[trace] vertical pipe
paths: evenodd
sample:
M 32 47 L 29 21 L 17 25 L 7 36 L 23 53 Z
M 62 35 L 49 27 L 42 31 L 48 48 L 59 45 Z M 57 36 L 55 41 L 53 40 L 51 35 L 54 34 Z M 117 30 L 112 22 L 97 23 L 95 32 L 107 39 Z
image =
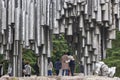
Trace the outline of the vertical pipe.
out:
M 91 67 L 89 63 L 87 66 L 87 73 L 88 71 L 87 75 L 91 75 Z
M 14 55 L 15 53 L 15 41 L 14 37 L 15 39 L 14 33 L 15 35 L 15 31 L 14 28 L 15 30 L 14 25 L 13 23 L 11 26 L 11 28 L 13 32 L 11 33 L 13 33 L 12 37 L 13 35 L 12 39 L 13 37 L 12 49 L 11 53 L 12 52 L 13 63 L 12 61 L 13 67 L 13 76 L 16 76 L 16 71 L 15 73 L 16 69 L 16 58 L 15 60 L 16 56 Z
M 105 56 L 104 50 L 105 48 L 105 44 L 104 40 L 105 38 L 104 33 L 104 29 L 105 29 L 102 25 L 101 32 L 101 60 L 103 60 Z
M 47 76 L 48 74 L 48 59 L 46 54 L 45 57 L 45 64 L 44 68 L 45 72 L 44 76 Z
M 23 46 L 19 41 L 19 47 L 18 60 L 18 77 L 21 77 L 22 75 L 22 47 L 23 49 L 22 45 Z
M 43 54 L 39 55 L 41 56 L 41 61 L 40 59 L 41 63 L 41 70 L 40 74 L 42 75 L 39 76 L 44 76 L 44 59 Z
M 87 62 L 86 64 L 87 61 L 85 56 L 84 59 L 84 75 L 87 75 Z

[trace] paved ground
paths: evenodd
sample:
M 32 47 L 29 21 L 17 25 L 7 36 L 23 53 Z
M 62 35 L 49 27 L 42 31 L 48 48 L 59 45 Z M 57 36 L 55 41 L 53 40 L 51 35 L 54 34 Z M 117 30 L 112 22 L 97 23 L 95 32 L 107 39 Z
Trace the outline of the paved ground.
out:
M 0 78 L 0 80 L 120 80 L 120 78 L 115 77 L 113 78 L 104 77 L 98 76 L 85 76 L 80 75 L 76 76 L 72 76 L 74 77 L 70 76 L 56 76 L 48 77 L 42 76 L 38 76 L 24 77 L 14 77 L 4 76 Z

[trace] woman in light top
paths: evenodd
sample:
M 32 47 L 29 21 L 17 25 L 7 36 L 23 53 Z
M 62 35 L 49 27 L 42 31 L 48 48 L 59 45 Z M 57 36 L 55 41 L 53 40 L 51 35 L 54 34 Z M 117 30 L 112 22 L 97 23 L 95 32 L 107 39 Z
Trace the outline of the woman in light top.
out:
M 50 58 L 48 60 L 48 76 L 52 76 L 53 63 L 52 62 Z

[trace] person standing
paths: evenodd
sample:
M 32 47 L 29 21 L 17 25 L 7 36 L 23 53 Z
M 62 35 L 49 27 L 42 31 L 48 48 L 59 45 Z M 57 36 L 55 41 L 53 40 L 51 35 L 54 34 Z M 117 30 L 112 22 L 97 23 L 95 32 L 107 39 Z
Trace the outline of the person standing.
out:
M 66 52 L 62 57 L 61 59 L 62 67 L 62 75 L 65 76 L 63 75 L 68 76 L 69 72 L 68 74 L 69 66 L 69 64 L 68 59 L 69 61 L 68 56 Z
M 48 76 L 52 76 L 53 63 L 52 62 L 50 58 L 48 60 Z
M 38 77 L 39 75 L 39 67 L 37 61 L 34 66 L 35 73 Z
M 80 61 L 80 73 L 84 73 L 84 67 L 82 61 Z
M 31 67 L 29 63 L 30 62 L 26 62 L 24 71 L 25 77 L 30 77 L 31 75 Z
M 12 76 L 12 66 L 13 65 L 9 64 L 8 69 L 8 75 L 11 76 Z
M 74 57 L 70 55 L 69 57 L 70 61 L 69 64 L 71 75 L 74 76 L 75 65 L 75 61 Z
M 24 75 L 25 63 L 24 61 L 26 60 L 22 59 L 22 76 L 24 76 Z
M 2 64 L 0 64 L 0 78 L 2 76 L 1 71 L 2 73 Z
M 56 74 L 58 77 L 59 73 L 59 72 L 61 68 L 61 63 L 59 59 L 57 59 L 57 61 L 55 63 L 55 68 Z
M 3 74 L 3 62 L 1 62 L 0 65 L 0 78 Z

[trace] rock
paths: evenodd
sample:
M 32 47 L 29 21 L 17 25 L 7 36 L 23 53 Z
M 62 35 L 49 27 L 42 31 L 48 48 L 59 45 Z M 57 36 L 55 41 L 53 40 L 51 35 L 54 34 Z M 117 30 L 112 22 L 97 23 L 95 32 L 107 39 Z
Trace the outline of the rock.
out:
M 116 71 L 116 67 L 113 67 L 109 68 L 108 72 L 109 71 L 108 75 L 109 77 L 113 77 Z

